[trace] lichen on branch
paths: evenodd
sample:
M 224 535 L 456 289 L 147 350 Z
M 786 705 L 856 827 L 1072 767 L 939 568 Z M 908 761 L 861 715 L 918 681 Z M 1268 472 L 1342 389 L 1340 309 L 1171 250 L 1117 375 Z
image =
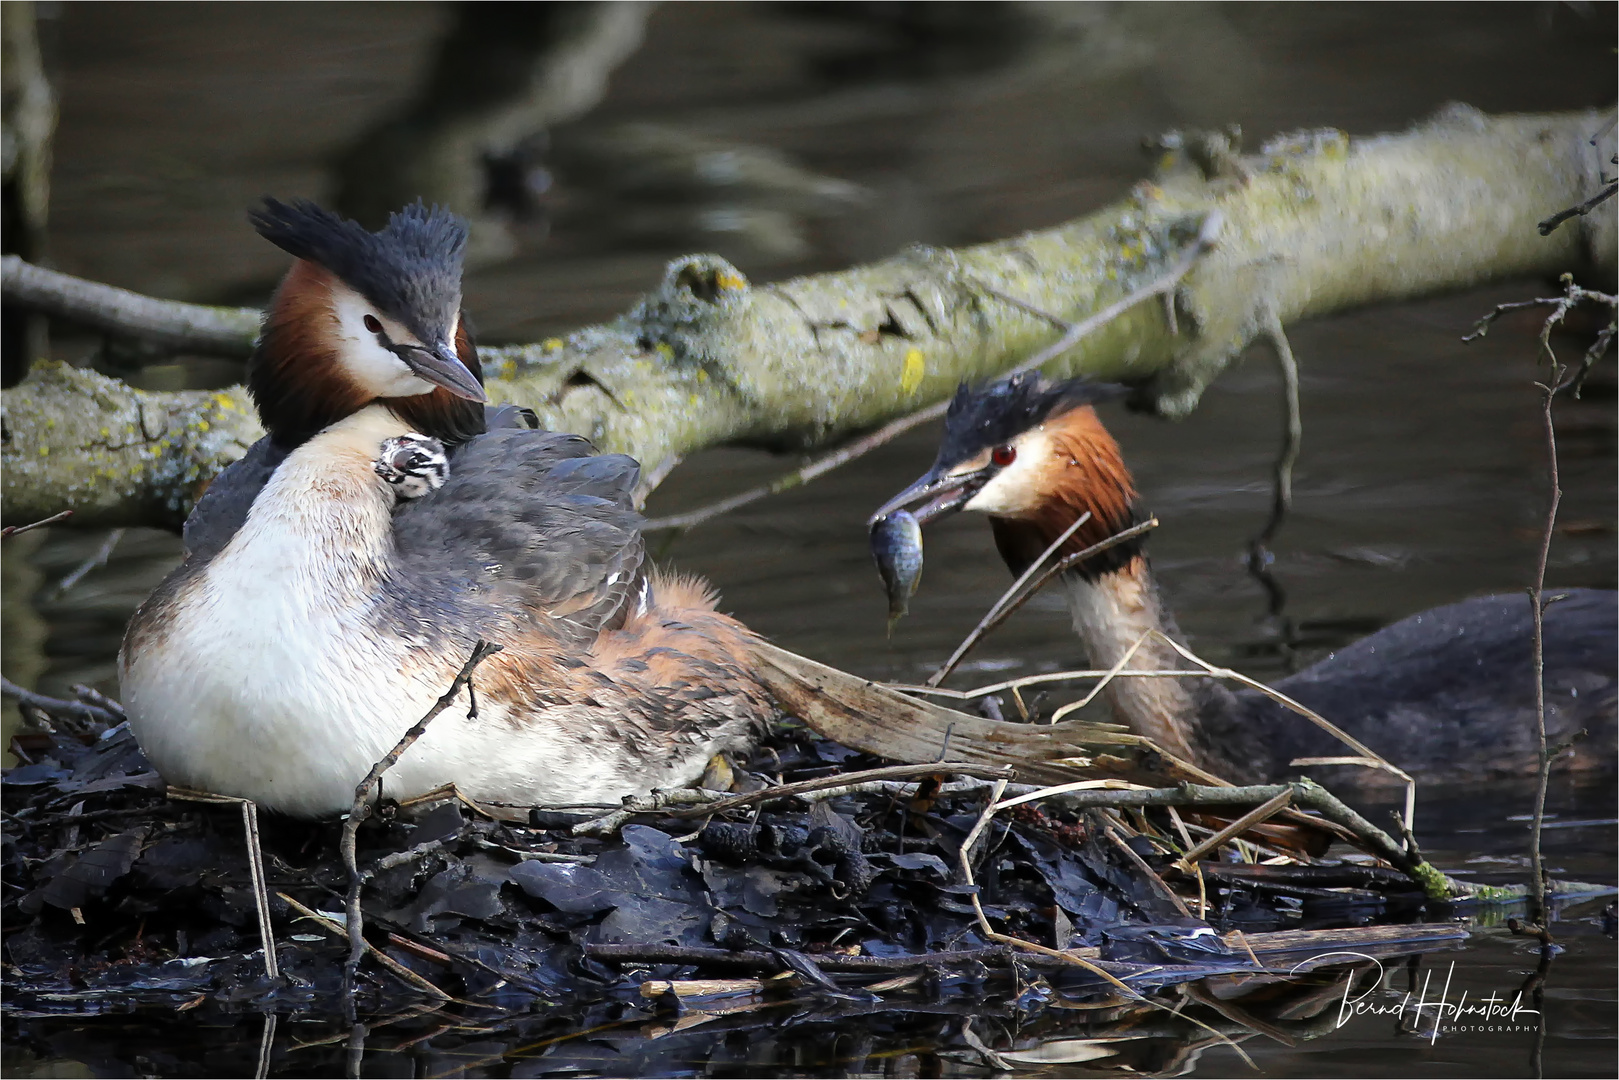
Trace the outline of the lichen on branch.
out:
M 943 398 L 960 380 L 990 377 L 1014 366 L 1062 334 L 1036 311 L 1076 321 L 1164 274 L 1213 212 L 1225 221 L 1219 244 L 1181 281 L 1170 306 L 1138 305 L 1046 366 L 1056 376 L 1083 372 L 1136 385 L 1138 403 L 1168 417 L 1188 414 L 1209 382 L 1265 328 L 1369 303 L 1404 299 L 1513 275 L 1559 272 L 1588 261 L 1613 276 L 1613 203 L 1546 238 L 1535 227 L 1549 207 L 1569 205 L 1593 187 L 1605 159 L 1588 137 L 1606 121 L 1598 112 L 1490 117 L 1464 106 L 1452 106 L 1409 132 L 1357 141 L 1331 129 L 1278 137 L 1252 156 L 1211 162 L 1170 156 L 1121 202 L 1054 228 L 964 249 L 913 248 L 872 265 L 758 286 L 718 256 L 696 255 L 675 261 L 658 287 L 621 317 L 548 342 L 484 350 L 491 398 L 529 406 L 553 429 L 577 432 L 651 465 L 719 443 L 801 450 L 832 443 Z M 84 457 L 84 465 L 113 471 L 125 482 L 122 517 L 108 485 L 63 468 L 12 473 L 29 455 L 72 454 L 67 426 L 52 429 L 37 418 L 76 408 L 68 397 L 40 393 L 66 376 L 43 372 L 6 393 L 8 424 L 35 417 L 27 435 L 6 442 L 5 520 L 72 507 L 92 493 L 94 511 L 76 520 L 112 525 L 150 523 L 154 505 L 171 521 L 188 496 L 163 473 Z M 230 453 L 203 439 L 184 459 L 196 486 Z M 147 409 L 180 418 L 196 408 L 197 395 L 145 395 Z M 129 486 L 138 475 L 169 485 L 156 495 Z M 191 438 L 179 419 L 172 438 Z
M 223 468 L 241 456 L 263 433 L 246 393 L 240 386 L 221 391 L 151 392 L 136 390 L 121 381 L 58 362 L 39 362 L 22 385 L 5 393 L 0 420 L 4 451 L 3 495 L 6 520 L 36 519 L 72 508 L 74 525 L 92 527 L 147 525 L 178 530 L 197 497 Z

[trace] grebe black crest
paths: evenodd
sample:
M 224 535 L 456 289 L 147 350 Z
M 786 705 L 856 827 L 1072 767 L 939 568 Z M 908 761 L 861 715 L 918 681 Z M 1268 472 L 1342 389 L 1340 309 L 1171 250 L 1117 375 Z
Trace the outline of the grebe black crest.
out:
M 267 200 L 250 218 L 261 235 L 296 258 L 272 301 L 248 371 L 248 386 L 267 430 L 277 443 L 289 448 L 373 400 L 386 400 L 417 430 L 455 445 L 485 431 L 481 369 L 470 327 L 462 311 L 461 281 L 467 233 L 466 223 L 448 211 L 418 203 L 392 215 L 386 227 L 376 233 L 308 202 Z

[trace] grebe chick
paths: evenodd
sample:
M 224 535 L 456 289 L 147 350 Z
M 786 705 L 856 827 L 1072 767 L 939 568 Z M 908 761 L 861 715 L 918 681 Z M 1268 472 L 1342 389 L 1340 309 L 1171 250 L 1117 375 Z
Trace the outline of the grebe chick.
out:
M 347 810 L 356 784 L 447 688 L 479 638 L 504 646 L 475 671 L 476 712 L 468 692 L 444 711 L 383 779 L 383 794 L 404 799 L 451 782 L 476 801 L 523 805 L 616 804 L 628 795 L 695 782 L 715 754 L 745 748 L 776 709 L 752 675 L 754 634 L 714 608 L 714 595 L 701 583 L 649 570 L 633 497 L 640 469 L 628 456 L 598 454 L 583 437 L 540 431 L 485 412 L 476 353 L 459 312 L 464 223 L 442 211 L 410 208 L 375 235 L 310 205 L 271 203 L 257 221 L 261 232 L 298 258 L 275 296 L 248 375 L 267 436 L 200 501 L 187 528 L 187 555 L 131 619 L 120 656 L 122 696 L 135 738 L 169 783 L 252 799 L 268 809 L 312 817 Z
M 448 474 L 448 456 L 441 441 L 428 436 L 413 432 L 383 441 L 373 468 L 388 483 L 399 501 L 418 499 L 443 486 Z
M 1277 689 L 1324 716 L 1416 778 L 1437 782 L 1469 782 L 1533 774 L 1538 765 L 1528 600 L 1519 595 L 1473 598 L 1408 617 L 1275 684 Z M 1020 573 L 1084 513 L 1092 513 L 1058 555 L 1077 552 L 1140 521 L 1133 478 L 1091 404 L 1118 394 L 1118 389 L 1080 379 L 1053 383 L 1031 374 L 956 393 L 934 468 L 877 512 L 910 508 L 920 523 L 963 509 L 988 515 L 999 552 L 1014 574 Z M 1213 679 L 1118 678 L 1102 692 L 1117 719 L 1171 751 L 1233 781 L 1294 776 L 1293 758 L 1348 754 L 1342 743 L 1258 692 L 1232 689 Z M 1619 611 L 1613 591 L 1573 589 L 1547 609 L 1544 617 L 1546 721 L 1551 745 L 1586 731 L 1556 767 L 1581 774 L 1611 774 L 1615 767 L 1615 709 Z M 1148 629 L 1181 636 L 1160 595 L 1139 539 L 1108 550 L 1062 575 L 1069 612 L 1094 668 L 1111 668 Z M 1136 670 L 1175 670 L 1186 664 L 1169 646 L 1149 640 L 1128 663 Z M 1356 768 L 1333 777 L 1350 783 L 1379 784 L 1388 774 Z

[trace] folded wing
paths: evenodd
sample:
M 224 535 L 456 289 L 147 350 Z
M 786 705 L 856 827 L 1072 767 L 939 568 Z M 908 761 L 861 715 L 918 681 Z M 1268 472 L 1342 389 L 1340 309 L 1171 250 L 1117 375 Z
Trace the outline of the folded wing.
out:
M 438 597 L 460 609 L 469 602 L 505 616 L 532 619 L 566 642 L 587 643 L 604 629 L 617 627 L 643 597 L 645 551 L 633 498 L 640 466 L 625 455 L 599 455 L 583 437 L 536 431 L 504 430 L 482 435 L 454 451 L 445 485 L 428 496 L 402 505 L 394 516 L 398 577 L 407 592 L 419 597 Z

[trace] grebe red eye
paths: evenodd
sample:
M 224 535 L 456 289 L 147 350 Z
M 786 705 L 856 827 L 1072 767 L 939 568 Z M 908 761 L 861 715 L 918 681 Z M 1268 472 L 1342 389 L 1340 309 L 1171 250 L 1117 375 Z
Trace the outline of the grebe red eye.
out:
M 1015 461 L 1017 454 L 1016 448 L 1009 445 L 1004 445 L 995 448 L 991 454 L 991 460 L 995 465 L 1003 468 L 1010 465 Z
M 379 320 L 372 315 L 368 314 L 363 317 L 363 324 L 368 331 L 378 335 L 382 332 L 382 326 Z

